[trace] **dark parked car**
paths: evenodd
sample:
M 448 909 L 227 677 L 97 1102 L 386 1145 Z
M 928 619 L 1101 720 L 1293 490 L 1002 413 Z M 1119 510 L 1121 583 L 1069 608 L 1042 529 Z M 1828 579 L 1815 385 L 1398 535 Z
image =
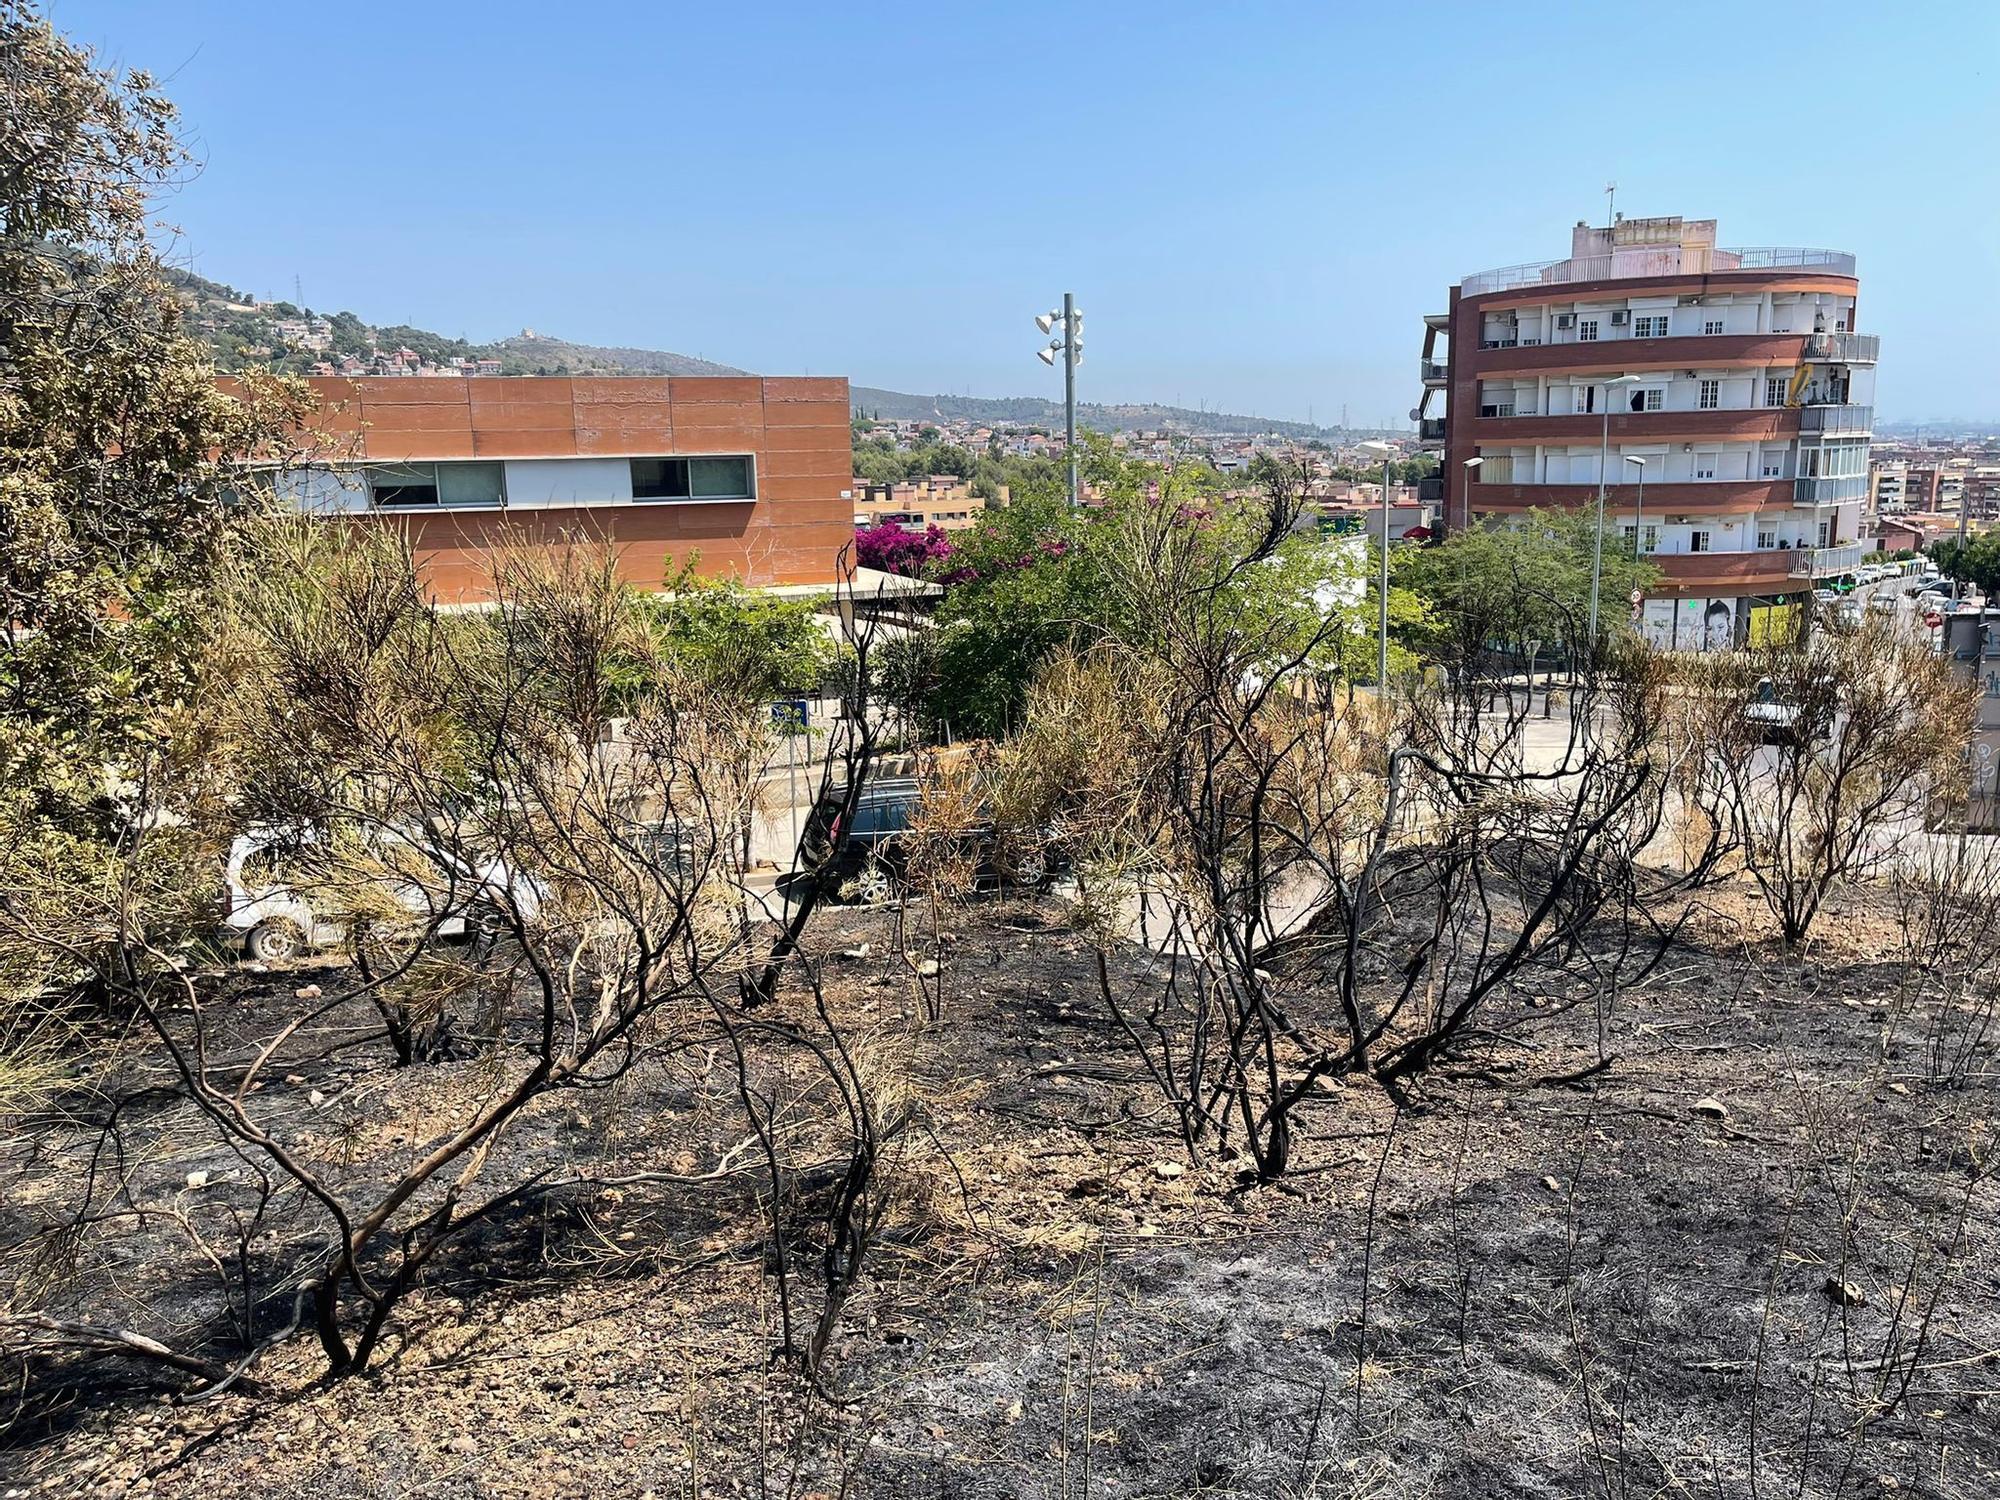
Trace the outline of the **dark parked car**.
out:
M 803 838 L 806 860 L 816 864 L 825 859 L 830 848 L 836 852 L 832 868 L 845 893 L 860 901 L 887 900 L 906 872 L 910 847 L 909 831 L 923 802 L 920 783 L 914 777 L 884 777 L 865 781 L 850 819 L 842 826 L 841 811 L 847 795 L 844 787 L 833 788 L 809 813 Z M 1014 886 L 1041 887 L 1049 876 L 1049 860 L 1039 841 L 1006 839 L 988 821 L 967 830 L 981 880 Z

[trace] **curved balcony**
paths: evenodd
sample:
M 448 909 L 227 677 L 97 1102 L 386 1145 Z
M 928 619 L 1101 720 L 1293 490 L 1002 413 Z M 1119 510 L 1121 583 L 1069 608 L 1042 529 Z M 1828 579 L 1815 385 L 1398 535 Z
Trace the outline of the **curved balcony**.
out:
M 1751 551 L 1650 554 L 1646 560 L 1660 570 L 1660 581 L 1651 592 L 1655 594 L 1688 594 L 1710 589 L 1727 595 L 1751 592 L 1793 592 L 1808 586 L 1811 553 L 1809 549 L 1760 549 Z
M 1813 361 L 1852 364 L 1873 364 L 1877 362 L 1880 340 L 1878 335 L 1838 332 L 1809 334 L 1804 336 L 1803 358 Z
M 1795 505 L 1793 480 L 1765 480 L 1761 481 L 1704 481 L 1648 483 L 1643 492 L 1643 513 L 1657 521 L 1667 514 L 1725 515 L 1749 513 L 1765 509 L 1791 509 Z M 1593 483 L 1518 484 L 1474 482 L 1466 498 L 1472 513 L 1505 513 L 1537 508 L 1576 508 L 1595 505 L 1597 486 Z M 1642 503 L 1638 485 L 1618 482 L 1607 489 L 1607 514 L 1627 515 Z
M 1801 429 L 1801 408 L 1754 408 L 1687 411 L 1613 412 L 1608 420 L 1611 441 L 1656 442 L 1693 441 L 1705 438 L 1738 441 L 1772 440 L 1795 437 Z M 1474 440 L 1482 446 L 1552 442 L 1579 443 L 1600 441 L 1605 429 L 1604 413 L 1588 413 L 1579 415 L 1536 415 L 1475 418 L 1472 424 Z
M 1687 335 L 1483 348 L 1466 357 L 1471 373 L 1477 377 L 1528 376 L 1552 373 L 1618 373 L 1659 369 L 1794 366 L 1803 360 L 1812 335 L 1761 333 L 1729 335 Z

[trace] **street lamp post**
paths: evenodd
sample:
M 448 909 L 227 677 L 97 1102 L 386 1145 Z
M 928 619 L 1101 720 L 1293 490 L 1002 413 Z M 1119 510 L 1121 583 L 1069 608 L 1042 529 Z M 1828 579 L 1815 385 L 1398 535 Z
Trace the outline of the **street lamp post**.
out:
M 1598 638 L 1599 602 L 1602 567 L 1602 545 L 1608 481 L 1608 434 L 1612 394 L 1616 390 L 1640 384 L 1639 377 L 1627 374 L 1606 381 L 1600 451 L 1600 473 L 1598 490 L 1592 571 L 1588 613 L 1587 648 L 1594 660 Z
M 1046 335 L 1059 325 L 1064 333 L 1036 354 L 1044 363 L 1053 366 L 1056 354 L 1062 354 L 1065 388 L 1065 421 L 1068 503 L 1072 509 L 1079 505 L 1078 467 L 1076 452 L 1076 425 L 1075 368 L 1082 361 L 1081 314 L 1075 307 L 1073 294 L 1065 292 L 1060 310 L 1037 316 L 1036 325 Z
M 1626 455 L 1624 462 L 1638 466 L 1638 488 L 1635 506 L 1635 518 L 1633 559 L 1636 565 L 1641 559 L 1643 550 L 1643 496 L 1646 473 L 1647 458 L 1637 455 Z

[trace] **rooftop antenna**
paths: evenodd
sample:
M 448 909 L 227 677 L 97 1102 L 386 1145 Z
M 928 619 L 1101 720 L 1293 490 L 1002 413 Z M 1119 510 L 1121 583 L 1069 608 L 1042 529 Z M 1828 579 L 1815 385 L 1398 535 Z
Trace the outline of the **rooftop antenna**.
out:
M 294 280 L 295 304 L 303 309 L 305 305 L 303 301 L 301 277 L 295 272 Z
M 1607 181 L 1606 186 L 1608 225 L 1615 225 L 1617 221 L 1615 211 L 1615 195 L 1617 184 L 1613 181 Z

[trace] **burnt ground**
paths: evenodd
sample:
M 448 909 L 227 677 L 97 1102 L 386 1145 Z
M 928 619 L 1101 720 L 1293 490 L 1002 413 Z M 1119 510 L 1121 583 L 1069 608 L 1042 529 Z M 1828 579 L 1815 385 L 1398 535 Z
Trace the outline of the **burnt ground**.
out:
M 943 950 L 945 1018 L 902 1045 L 924 1113 L 892 1165 L 899 1201 L 842 1320 L 821 1393 L 769 1358 L 782 1314 L 746 1176 L 715 1192 L 644 1183 L 548 1193 L 465 1240 L 412 1297 L 376 1370 L 327 1386 L 310 1336 L 283 1342 L 257 1366 L 262 1388 L 185 1404 L 189 1380 L 133 1361 L 50 1354 L 12 1360 L 0 1402 L 0 1495 L 347 1496 L 1255 1496 L 2000 1495 L 2000 1200 L 1989 1158 L 2000 1085 L 1990 1070 L 1953 1089 L 1929 1077 L 1926 1016 L 1904 1014 L 1889 922 L 1863 899 L 1827 916 L 1819 944 L 1799 961 L 1754 944 L 1726 914 L 1696 923 L 1666 964 L 1600 1014 L 1553 994 L 1509 1002 L 1548 1017 L 1464 1076 L 1435 1075 L 1405 1110 L 1371 1084 L 1331 1085 L 1311 1104 L 1294 1174 L 1276 1188 L 1245 1185 L 1230 1162 L 1191 1160 L 1097 995 L 1093 955 L 1052 900 L 975 907 Z M 255 1202 L 247 1167 L 223 1150 L 161 1078 L 122 1111 L 118 1141 L 143 1214 L 115 1214 L 35 1261 L 61 1277 L 63 1313 L 227 1354 L 230 1304 L 187 1229 L 218 1243 Z M 615 1091 L 548 1099 L 508 1134 L 488 1173 L 705 1170 L 742 1133 L 714 1079 L 687 1064 L 639 1070 Z M 354 1018 L 314 1039 L 310 1061 L 269 1082 L 260 1106 L 324 1120 L 309 1141 L 353 1183 L 382 1174 L 492 1079 L 481 1059 L 393 1071 Z M 840 910 L 819 936 L 829 953 L 867 943 L 869 957 L 829 960 L 830 1003 L 856 1029 L 902 1035 L 918 995 L 890 913 Z M 0 1241 L 16 1245 L 104 1152 L 95 1129 L 42 1122 L 10 1141 Z M 218 978 L 244 1037 L 285 1008 L 304 973 Z M 303 1206 L 280 1199 L 258 1224 L 252 1262 L 274 1283 L 313 1225 Z M 289 1299 L 265 1296 L 255 1316 L 260 1337 L 289 1318 Z M 1601 1039 L 1613 1065 L 1579 1083 L 1546 1083 L 1597 1061 Z M 109 1037 L 96 1076 L 131 1067 Z

